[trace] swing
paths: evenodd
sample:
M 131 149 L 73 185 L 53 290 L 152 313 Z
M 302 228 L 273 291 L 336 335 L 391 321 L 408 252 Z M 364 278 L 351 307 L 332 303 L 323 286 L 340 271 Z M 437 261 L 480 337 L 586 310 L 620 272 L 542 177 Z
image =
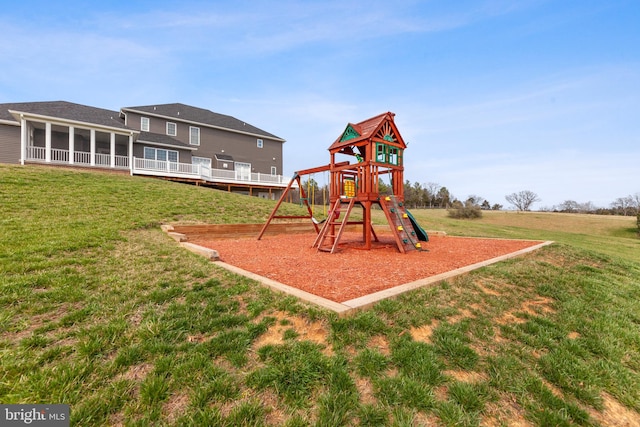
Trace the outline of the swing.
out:
M 329 187 L 327 176 L 327 171 L 325 171 L 323 175 L 324 179 L 322 190 L 323 198 L 323 214 L 326 218 L 327 214 L 327 209 L 328 203 L 327 194 L 328 185 Z
M 320 224 L 324 223 L 327 219 L 327 183 L 327 172 L 325 171 L 323 175 L 322 198 L 323 214 L 324 218 L 321 220 L 317 220 L 315 217 L 315 190 L 318 184 L 313 178 L 315 175 L 314 173 L 307 182 L 307 191 L 311 198 L 312 202 L 311 208 L 312 212 L 312 221 L 316 224 Z M 310 190 L 310 181 L 313 179 L 314 185 Z

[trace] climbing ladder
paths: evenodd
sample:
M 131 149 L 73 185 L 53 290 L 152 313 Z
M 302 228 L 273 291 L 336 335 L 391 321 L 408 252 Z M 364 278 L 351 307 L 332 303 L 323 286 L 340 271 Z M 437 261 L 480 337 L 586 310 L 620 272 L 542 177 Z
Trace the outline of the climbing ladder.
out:
M 412 250 L 422 250 L 420 239 L 411 221 L 409 213 L 405 209 L 402 202 L 398 202 L 395 196 L 386 196 L 380 200 L 380 204 L 387 218 L 387 220 L 392 230 L 398 247 L 402 254 Z
M 351 211 L 355 203 L 355 199 L 353 198 L 346 199 L 338 198 L 331 207 L 327 218 L 313 244 L 312 247 L 317 247 L 317 251 L 320 251 L 334 253 L 337 247 L 348 220 Z M 348 203 L 341 220 L 340 217 L 341 205 L 346 203 Z M 336 226 L 340 226 L 339 227 L 336 233 Z

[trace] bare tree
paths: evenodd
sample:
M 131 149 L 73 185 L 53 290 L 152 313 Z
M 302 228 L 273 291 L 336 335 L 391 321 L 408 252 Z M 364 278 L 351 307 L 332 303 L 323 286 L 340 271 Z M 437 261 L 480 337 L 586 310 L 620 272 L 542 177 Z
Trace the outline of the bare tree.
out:
M 640 214 L 640 192 L 636 192 L 634 195 L 630 196 L 632 202 L 632 206 L 635 208 L 636 212 L 636 214 Z
M 594 213 L 597 209 L 597 208 L 593 202 L 589 201 L 582 203 L 579 204 L 579 212 L 584 213 Z
M 618 198 L 609 205 L 617 214 L 625 216 L 629 215 L 634 209 L 634 201 L 631 195 L 626 197 L 622 197 Z
M 429 208 L 432 208 L 434 203 L 436 200 L 438 193 L 441 188 L 441 186 L 437 183 L 431 182 L 429 182 L 424 185 L 428 192 L 429 202 Z
M 573 212 L 577 212 L 579 203 L 573 200 L 566 200 L 560 204 L 556 207 L 556 209 L 562 212 L 566 212 L 570 213 Z
M 536 193 L 528 190 L 524 190 L 517 193 L 513 193 L 505 196 L 506 200 L 520 211 L 529 211 L 534 202 L 538 202 L 541 200 Z
M 465 203 L 469 203 L 472 205 L 480 206 L 486 200 L 482 197 L 477 195 L 472 194 L 471 196 L 470 194 L 465 202 Z

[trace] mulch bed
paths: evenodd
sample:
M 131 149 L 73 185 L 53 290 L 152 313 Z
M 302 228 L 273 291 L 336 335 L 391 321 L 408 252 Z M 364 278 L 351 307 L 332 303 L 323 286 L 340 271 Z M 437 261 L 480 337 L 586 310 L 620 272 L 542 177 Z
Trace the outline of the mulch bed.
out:
M 405 254 L 400 253 L 392 235 L 378 232 L 379 242 L 375 242 L 371 251 L 362 249 L 361 233 L 352 232 L 343 234 L 338 252 L 332 254 L 318 251 L 312 247 L 316 234 L 287 234 L 272 236 L 265 236 L 260 240 L 253 238 L 229 239 L 218 239 L 202 235 L 188 236 L 188 241 L 218 251 L 222 261 L 259 275 L 336 302 L 342 302 L 494 258 L 536 245 L 542 242 L 536 241 L 471 238 L 434 235 L 429 235 L 429 242 L 422 242 L 423 251 L 412 251 Z

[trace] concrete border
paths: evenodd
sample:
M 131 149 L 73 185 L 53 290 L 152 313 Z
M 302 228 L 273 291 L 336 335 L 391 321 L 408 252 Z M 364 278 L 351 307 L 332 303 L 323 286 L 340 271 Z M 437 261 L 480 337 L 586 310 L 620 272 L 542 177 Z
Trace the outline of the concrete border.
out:
M 229 271 L 254 280 L 274 290 L 294 296 L 302 300 L 335 312 L 342 316 L 355 311 L 365 309 L 382 300 L 395 297 L 404 293 L 444 280 L 448 280 L 476 269 L 522 255 L 539 249 L 555 242 L 547 241 L 533 246 L 511 253 L 473 264 L 433 276 L 428 277 L 380 291 L 364 296 L 339 303 L 273 280 L 223 262 L 211 256 L 211 252 L 218 253 L 214 250 L 190 243 L 181 243 L 182 247 L 211 259 L 214 264 Z
M 469 272 L 473 270 L 525 254 L 539 249 L 555 242 L 551 241 L 546 241 L 537 245 L 522 249 L 518 251 L 473 264 L 443 273 L 397 286 L 343 302 L 342 304 L 353 309 L 361 309 L 366 308 L 382 300 L 396 296 L 443 280 L 447 280 Z

